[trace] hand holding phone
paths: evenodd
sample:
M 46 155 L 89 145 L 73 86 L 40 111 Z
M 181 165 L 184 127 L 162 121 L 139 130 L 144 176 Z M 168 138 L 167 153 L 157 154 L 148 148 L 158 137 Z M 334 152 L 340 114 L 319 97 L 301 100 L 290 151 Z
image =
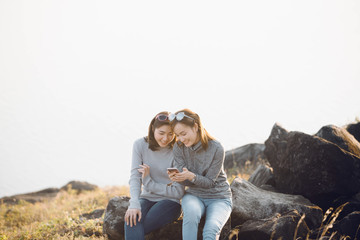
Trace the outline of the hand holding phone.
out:
M 170 180 L 174 175 L 174 174 L 179 173 L 179 170 L 176 168 L 167 168 L 167 172 L 169 175 Z M 171 186 L 173 182 L 171 182 L 167 185 L 170 186 Z

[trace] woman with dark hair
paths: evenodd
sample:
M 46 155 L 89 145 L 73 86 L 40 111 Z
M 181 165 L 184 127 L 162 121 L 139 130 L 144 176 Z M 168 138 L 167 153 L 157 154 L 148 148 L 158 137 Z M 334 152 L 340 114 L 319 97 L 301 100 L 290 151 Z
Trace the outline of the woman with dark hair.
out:
M 213 240 L 218 238 L 223 227 L 227 221 L 232 211 L 232 196 L 229 184 L 223 166 L 225 153 L 223 146 L 208 133 L 203 126 L 198 115 L 187 108 L 169 115 L 171 126 L 178 140 L 173 149 L 175 160 L 175 166 L 183 172 L 177 173 L 169 173 L 170 179 L 187 187 L 185 195 L 182 199 L 183 221 L 182 236 L 184 240 L 197 240 L 198 227 L 201 217 L 205 215 L 205 224 L 203 230 L 203 239 L 209 239 Z
M 179 199 L 184 195 L 184 186 L 177 183 L 171 183 L 166 169 L 174 165 L 174 157 L 172 149 L 175 142 L 175 136 L 170 126 L 168 116 L 169 112 L 159 112 L 152 120 L 149 126 L 148 135 L 135 141 L 133 147 L 131 174 L 129 183 L 131 196 L 130 203 L 125 215 L 125 239 L 129 240 L 133 239 L 140 240 L 145 238 L 145 235 L 175 220 L 180 216 L 181 208 Z

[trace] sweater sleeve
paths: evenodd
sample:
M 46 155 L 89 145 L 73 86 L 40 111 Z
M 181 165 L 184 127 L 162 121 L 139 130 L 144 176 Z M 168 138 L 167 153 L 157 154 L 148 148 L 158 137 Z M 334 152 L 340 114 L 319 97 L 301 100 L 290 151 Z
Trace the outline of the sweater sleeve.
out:
M 184 169 L 182 168 L 187 168 L 187 167 L 182 150 L 182 148 L 176 143 L 175 142 L 173 149 L 174 157 L 174 161 L 175 167 L 181 171 Z M 185 186 L 193 186 L 194 184 L 187 180 L 186 181 L 180 182 L 178 183 Z
M 142 155 L 140 149 L 141 149 L 140 144 L 141 143 L 139 140 L 134 142 L 133 147 L 132 156 L 131 173 L 129 182 L 130 188 L 130 204 L 128 208 L 131 209 L 129 208 L 141 209 L 141 206 L 139 201 L 139 197 L 141 192 L 142 178 L 142 174 L 138 172 L 139 165 L 142 164 Z
M 143 180 L 144 187 L 149 191 L 157 195 L 177 199 L 181 199 L 184 194 L 184 187 L 178 183 L 174 183 L 170 185 L 162 183 L 159 183 L 155 181 L 148 175 Z M 170 184 L 170 180 L 169 178 L 169 182 Z
M 213 157 L 210 167 L 207 172 L 205 176 L 199 175 L 201 174 L 196 174 L 196 178 L 194 184 L 195 185 L 199 187 L 206 188 L 211 188 L 215 186 L 216 179 L 217 179 L 223 167 L 224 159 L 225 157 L 225 153 L 224 148 L 220 145 L 216 150 Z

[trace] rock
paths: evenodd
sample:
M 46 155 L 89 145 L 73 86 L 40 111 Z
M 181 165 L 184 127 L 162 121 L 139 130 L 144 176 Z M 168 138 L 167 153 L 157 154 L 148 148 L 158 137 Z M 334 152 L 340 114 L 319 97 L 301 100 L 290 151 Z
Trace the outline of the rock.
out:
M 273 186 L 275 186 L 274 176 L 273 174 L 273 170 L 270 166 L 261 164 L 256 169 L 252 174 L 248 180 L 251 183 L 258 187 L 263 188 L 265 185 L 268 190 L 268 185 Z
M 341 209 L 341 210 L 338 214 L 338 215 L 337 219 L 340 220 L 347 216 L 348 215 L 353 212 L 360 211 L 360 200 L 357 199 L 355 194 L 355 196 L 349 197 L 351 198 L 344 196 L 340 197 L 334 200 L 332 206 L 334 206 L 333 208 L 336 212 L 340 207 Z
M 61 190 L 65 190 L 72 189 L 77 191 L 77 193 L 79 193 L 83 191 L 92 191 L 97 189 L 98 187 L 98 186 L 91 184 L 87 182 L 77 181 L 72 181 L 61 187 Z
M 291 195 L 267 191 L 259 188 L 244 179 L 239 178 L 235 178 L 231 184 L 231 188 L 233 193 L 233 211 L 231 215 L 232 221 L 232 226 L 240 225 L 249 220 L 258 220 L 271 218 L 277 214 L 277 213 L 282 214 L 296 209 L 300 215 L 306 214 L 305 220 L 310 229 L 319 227 L 322 221 L 322 209 L 318 207 L 302 196 L 298 195 Z
M 240 226 L 237 227 L 235 231 L 232 232 L 229 239 L 234 239 L 236 235 L 236 239 L 247 240 L 258 240 L 281 239 L 306 239 L 306 237 L 310 231 L 307 225 L 303 220 L 301 215 L 295 210 L 282 214 L 277 214 L 273 217 L 268 219 L 253 220 L 249 220 Z
M 40 191 L 23 194 L 14 195 L 9 197 L 4 197 L 0 199 L 0 203 L 4 203 L 12 205 L 14 204 L 18 204 L 20 200 L 21 200 L 32 203 L 41 202 L 45 200 L 49 200 L 55 198 L 60 190 L 57 188 L 48 188 Z
M 228 175 L 236 175 L 248 168 L 255 169 L 258 165 L 266 162 L 266 160 L 263 152 L 265 148 L 264 144 L 253 143 L 255 144 L 249 144 L 239 147 L 235 149 L 229 150 L 225 152 L 224 168 Z
M 148 234 L 146 237 L 146 240 L 169 240 L 167 239 L 176 240 L 182 240 L 182 220 L 181 218 L 179 219 L 173 223 L 171 223 L 158 230 Z M 223 228 L 220 235 L 219 240 L 223 240 L 227 239 L 227 236 L 231 230 L 231 218 L 229 218 L 227 222 Z M 197 239 L 203 239 L 202 234 L 203 228 L 205 224 L 205 218 L 203 217 L 199 223 L 199 227 Z
M 352 153 L 357 156 L 360 156 L 360 144 L 346 129 L 342 128 L 333 125 L 329 125 L 321 128 L 315 135 L 331 142 L 337 145 L 341 148 L 347 151 Z
M 122 196 L 120 197 L 115 197 L 111 199 L 110 200 L 107 206 L 105 213 L 103 227 L 103 231 L 104 235 L 107 235 L 110 240 L 120 239 L 124 239 L 124 217 L 127 209 L 129 205 L 129 202 L 130 198 L 128 197 Z
M 338 231 L 342 235 L 349 236 L 351 240 L 352 239 L 359 239 L 360 235 L 360 211 L 356 211 L 351 213 L 344 218 L 338 222 L 337 221 L 334 225 L 334 229 Z
M 355 139 L 359 142 L 360 142 L 360 122 L 355 123 L 349 124 L 345 127 L 348 132 L 353 135 Z
M 330 207 L 332 200 L 343 195 L 352 196 L 360 191 L 360 158 L 349 152 L 341 148 L 335 144 L 317 136 L 313 136 L 299 132 L 289 132 L 277 124 L 275 124 L 268 139 L 265 142 L 266 147 L 264 152 L 273 169 L 275 180 L 276 189 L 284 193 L 302 195 L 309 199 L 312 202 L 326 210 Z
M 124 196 L 120 197 L 115 197 L 110 200 L 107 206 L 105 213 L 103 227 L 103 231 L 104 235 L 107 235 L 110 240 L 120 239 L 124 239 L 124 216 L 127 209 L 129 205 L 129 198 Z M 146 240 L 166 240 L 170 239 L 175 240 L 182 240 L 182 218 L 180 218 L 174 222 L 168 224 L 160 229 L 152 232 L 146 235 Z M 225 239 L 225 238 L 228 233 L 231 229 L 231 217 L 229 219 L 223 228 L 219 240 Z M 204 218 L 202 218 L 199 225 L 198 238 L 202 240 L 202 231 L 205 223 Z

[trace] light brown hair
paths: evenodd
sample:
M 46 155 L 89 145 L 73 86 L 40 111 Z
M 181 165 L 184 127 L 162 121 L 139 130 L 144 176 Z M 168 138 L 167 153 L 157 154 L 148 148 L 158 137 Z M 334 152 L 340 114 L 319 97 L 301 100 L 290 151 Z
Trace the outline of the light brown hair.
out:
M 199 115 L 189 109 L 182 109 L 184 110 L 176 111 L 175 115 L 181 112 L 184 112 L 188 117 L 186 117 L 179 121 L 175 118 L 175 119 L 171 121 L 171 128 L 174 129 L 175 125 L 180 122 L 181 123 L 190 127 L 194 127 L 196 122 L 198 126 L 198 132 L 202 146 L 205 150 L 206 150 L 208 146 L 208 142 L 211 140 L 215 140 L 215 138 L 210 135 L 203 126 L 200 119 Z M 190 117 L 192 118 L 187 118 Z

